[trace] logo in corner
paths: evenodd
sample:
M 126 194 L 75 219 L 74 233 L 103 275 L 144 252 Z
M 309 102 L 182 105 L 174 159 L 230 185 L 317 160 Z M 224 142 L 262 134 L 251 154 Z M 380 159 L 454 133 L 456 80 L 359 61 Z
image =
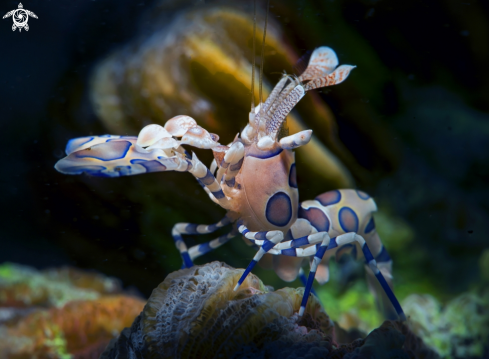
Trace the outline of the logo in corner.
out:
M 30 16 L 37 19 L 39 17 L 32 12 L 28 10 L 24 9 L 22 3 L 19 3 L 18 8 L 9 12 L 5 15 L 4 14 L 3 19 L 12 16 L 13 20 L 13 24 L 12 29 L 14 31 L 18 28 L 20 33 L 23 27 L 27 32 L 29 30 L 28 21 L 29 16 Z

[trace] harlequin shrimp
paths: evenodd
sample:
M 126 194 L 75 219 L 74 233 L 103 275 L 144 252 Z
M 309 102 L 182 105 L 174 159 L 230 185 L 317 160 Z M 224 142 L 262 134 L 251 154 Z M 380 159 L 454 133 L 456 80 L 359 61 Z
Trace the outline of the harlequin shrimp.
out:
M 315 279 L 322 284 L 328 281 L 327 263 L 330 257 L 348 249 L 354 249 L 365 260 L 370 287 L 385 307 L 393 308 L 400 319 L 405 320 L 405 315 L 391 288 L 392 262 L 377 233 L 372 215 L 376 210 L 376 205 L 372 198 L 360 191 L 349 189 L 331 191 L 299 204 L 294 149 L 307 144 L 312 137 L 312 129 L 281 137 L 286 117 L 307 91 L 338 84 L 344 81 L 355 66 L 347 65 L 340 66 L 335 52 L 330 47 L 320 47 L 313 52 L 306 70 L 298 77 L 284 75 L 271 92 L 265 102 L 261 101 L 261 80 L 260 85 L 260 103 L 256 106 L 252 105 L 248 124 L 230 145 L 220 145 L 218 136 L 200 127 L 192 117 L 182 115 L 169 119 L 163 127 L 154 123 L 143 128 L 137 137 L 109 135 L 84 137 L 70 140 L 65 148 L 67 156 L 59 161 L 54 167 L 63 174 L 85 174 L 104 177 L 116 177 L 163 171 L 190 172 L 207 193 L 211 200 L 228 211 L 223 219 L 214 224 L 176 223 L 172 230 L 174 242 L 181 255 L 184 267 L 191 267 L 196 258 L 219 247 L 240 233 L 247 244 L 256 246 L 258 251 L 235 286 L 236 291 L 264 254 L 299 258 L 290 277 L 294 280 L 299 270 L 301 258 L 310 258 L 310 269 L 299 314 L 303 315 Z M 210 234 L 232 223 L 232 230 L 227 234 L 203 244 L 187 247 L 182 235 Z M 189 153 L 184 146 L 213 150 L 214 160 L 208 169 L 193 152 Z

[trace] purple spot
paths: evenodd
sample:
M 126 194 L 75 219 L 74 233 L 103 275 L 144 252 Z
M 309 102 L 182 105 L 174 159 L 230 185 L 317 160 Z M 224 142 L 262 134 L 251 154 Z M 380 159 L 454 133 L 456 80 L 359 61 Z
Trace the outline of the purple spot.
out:
M 341 194 L 339 190 L 334 190 L 322 194 L 316 197 L 315 199 L 320 202 L 323 206 L 326 206 L 338 203 L 341 199 Z
M 325 232 L 329 231 L 330 226 L 330 222 L 328 218 L 324 212 L 317 208 L 313 208 L 305 209 L 300 206 L 299 213 L 299 218 L 303 218 L 308 220 L 312 226 L 316 228 L 318 232 Z
M 275 226 L 280 227 L 286 226 L 289 222 L 292 216 L 292 210 L 291 201 L 289 197 L 286 193 L 282 192 L 278 192 L 269 198 L 266 208 L 265 214 L 268 221 Z
M 357 194 L 360 198 L 364 200 L 367 200 L 371 197 L 368 194 L 362 191 L 356 190 Z
M 364 232 L 367 234 L 371 232 L 375 229 L 375 225 L 374 218 L 372 217 L 365 228 Z
M 294 188 L 298 188 L 297 182 L 296 171 L 296 166 L 294 162 L 291 166 L 289 176 L 289 186 Z
M 359 223 L 358 218 L 354 211 L 350 208 L 348 207 L 344 207 L 340 209 L 338 216 L 340 225 L 345 232 L 346 233 L 353 232 L 357 232 Z
M 142 166 L 146 169 L 146 172 L 155 172 L 164 171 L 168 168 L 156 160 L 153 160 L 149 161 L 139 162 L 138 164 Z

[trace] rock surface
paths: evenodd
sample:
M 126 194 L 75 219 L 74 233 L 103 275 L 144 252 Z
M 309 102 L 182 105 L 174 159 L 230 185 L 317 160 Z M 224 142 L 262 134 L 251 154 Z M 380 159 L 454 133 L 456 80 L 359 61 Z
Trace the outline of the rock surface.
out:
M 425 347 L 422 341 L 403 324 L 388 321 L 372 332 L 364 339 L 358 339 L 347 345 L 337 345 L 333 323 L 314 296 L 310 297 L 303 318 L 297 315 L 304 288 L 295 289 L 287 288 L 274 291 L 267 287 L 255 276 L 250 274 L 237 292 L 232 291 L 243 271 L 217 261 L 206 265 L 180 270 L 169 275 L 154 291 L 143 311 L 136 319 L 131 327 L 124 329 L 118 339 L 113 340 L 101 357 L 102 359 L 117 358 L 305 358 L 366 358 L 437 358 L 436 354 Z

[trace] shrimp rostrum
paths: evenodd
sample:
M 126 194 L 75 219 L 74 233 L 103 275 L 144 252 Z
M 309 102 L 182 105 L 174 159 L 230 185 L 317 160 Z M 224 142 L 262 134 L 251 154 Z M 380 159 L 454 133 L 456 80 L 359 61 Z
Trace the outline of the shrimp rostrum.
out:
M 224 244 L 239 233 L 249 245 L 256 245 L 258 251 L 236 285 L 236 291 L 256 264 L 266 253 L 278 256 L 287 256 L 294 263 L 300 263 L 303 257 L 310 258 L 310 269 L 299 314 L 303 314 L 315 279 L 322 284 L 328 280 L 327 262 L 330 257 L 348 248 L 355 249 L 365 262 L 368 281 L 373 293 L 390 314 L 405 319 L 402 309 L 392 290 L 392 262 L 377 233 L 372 215 L 377 209 L 372 198 L 360 191 L 349 189 L 331 191 L 299 204 L 294 149 L 307 144 L 311 140 L 312 131 L 308 130 L 280 138 L 280 132 L 286 117 L 307 91 L 341 83 L 355 66 L 346 65 L 338 66 L 337 56 L 331 48 L 321 47 L 313 52 L 307 68 L 299 77 L 283 76 L 264 103 L 259 104 L 250 112 L 249 123 L 229 146 L 219 144 L 217 135 L 209 133 L 188 116 L 177 116 L 167 121 L 164 127 L 154 124 L 144 127 L 137 137 L 105 135 L 79 138 L 69 141 L 66 150 L 67 156 L 56 164 L 56 170 L 66 174 L 87 174 L 95 176 L 116 177 L 163 171 L 191 172 L 213 201 L 228 211 L 225 217 L 213 225 L 178 223 L 173 226 L 172 235 L 182 258 L 184 267 L 192 267 L 194 259 Z M 230 224 L 234 226 L 230 233 L 188 249 L 183 238 L 187 234 L 208 234 Z M 215 158 L 209 170 L 195 155 L 184 150 L 185 145 L 212 150 Z M 295 278 L 300 268 L 299 264 L 286 276 L 290 281 Z

